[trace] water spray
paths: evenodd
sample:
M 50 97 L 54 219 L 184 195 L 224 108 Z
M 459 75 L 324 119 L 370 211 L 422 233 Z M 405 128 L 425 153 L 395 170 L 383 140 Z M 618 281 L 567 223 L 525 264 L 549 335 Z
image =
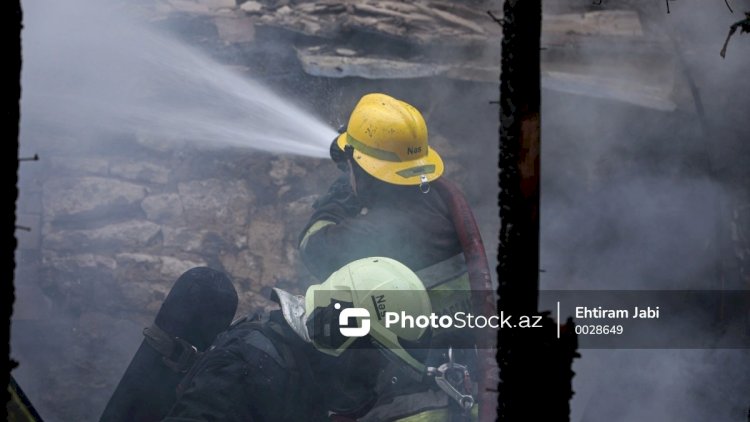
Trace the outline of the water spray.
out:
M 22 134 L 37 127 L 47 127 L 76 139 L 79 134 L 100 139 L 129 134 L 165 142 L 170 140 L 195 142 L 197 146 L 210 148 L 235 147 L 324 158 L 328 156 L 328 147 L 337 132 L 288 99 L 281 97 L 263 85 L 211 59 L 205 54 L 167 34 L 155 30 L 127 16 L 128 11 L 109 3 L 75 0 L 74 4 L 49 1 L 34 2 L 25 6 L 24 53 L 22 111 Z

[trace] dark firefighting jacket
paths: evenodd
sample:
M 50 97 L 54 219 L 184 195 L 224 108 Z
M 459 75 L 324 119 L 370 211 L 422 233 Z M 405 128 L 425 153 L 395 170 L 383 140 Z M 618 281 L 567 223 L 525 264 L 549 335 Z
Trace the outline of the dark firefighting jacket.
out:
M 322 281 L 343 265 L 358 259 L 373 256 L 382 256 L 396 259 L 415 271 L 420 270 L 446 260 L 461 253 L 461 247 L 446 204 L 435 190 L 422 194 L 417 186 L 400 186 L 383 183 L 374 184 L 358 197 L 354 195 L 348 181 L 342 177 L 335 181 L 326 195 L 315 204 L 315 211 L 300 236 L 300 253 L 303 261 L 312 274 Z
M 273 311 L 268 321 L 249 320 L 236 323 L 228 330 L 218 336 L 213 345 L 194 365 L 178 387 L 179 397 L 164 422 L 208 421 L 245 422 L 272 421 L 329 421 L 322 389 L 316 388 L 309 357 L 318 352 L 298 337 L 285 323 L 279 311 Z

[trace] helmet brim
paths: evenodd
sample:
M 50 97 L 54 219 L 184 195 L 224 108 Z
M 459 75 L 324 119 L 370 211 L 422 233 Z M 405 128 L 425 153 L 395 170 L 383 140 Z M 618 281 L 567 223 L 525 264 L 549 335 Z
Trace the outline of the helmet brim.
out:
M 382 181 L 393 184 L 400 185 L 419 185 L 425 181 L 421 179 L 424 174 L 428 182 L 438 179 L 444 173 L 444 166 L 443 161 L 439 154 L 433 149 L 428 147 L 426 156 L 414 160 L 399 162 L 378 159 L 358 151 L 355 149 L 353 156 L 354 160 L 370 175 Z M 347 144 L 347 133 L 345 132 L 337 137 L 337 144 L 343 151 Z

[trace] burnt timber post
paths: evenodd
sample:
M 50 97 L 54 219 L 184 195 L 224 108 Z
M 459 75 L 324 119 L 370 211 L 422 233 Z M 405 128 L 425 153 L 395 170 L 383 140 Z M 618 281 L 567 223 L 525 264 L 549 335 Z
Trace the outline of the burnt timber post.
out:
M 504 422 L 527 421 L 569 421 L 569 401 L 572 396 L 571 381 L 573 374 L 571 370 L 572 359 L 578 356 L 576 352 L 577 344 L 570 319 L 563 328 L 561 338 L 556 339 L 557 323 L 545 313 L 538 313 L 539 282 L 540 186 L 540 104 L 540 48 L 542 9 L 541 0 L 505 0 L 504 5 L 501 76 L 500 81 L 500 114 L 499 199 L 501 226 L 498 255 L 499 307 L 506 315 L 543 315 L 542 329 L 524 329 L 500 328 L 498 342 L 498 360 L 500 371 L 499 400 L 499 420 Z

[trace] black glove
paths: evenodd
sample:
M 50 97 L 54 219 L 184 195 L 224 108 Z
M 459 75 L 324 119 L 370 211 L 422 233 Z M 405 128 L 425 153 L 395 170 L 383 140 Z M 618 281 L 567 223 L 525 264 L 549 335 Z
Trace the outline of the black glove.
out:
M 338 168 L 343 172 L 348 172 L 348 168 L 347 159 L 346 153 L 338 146 L 337 141 L 338 138 L 334 138 L 334 139 L 330 146 L 329 150 L 329 154 L 331 158 Z

